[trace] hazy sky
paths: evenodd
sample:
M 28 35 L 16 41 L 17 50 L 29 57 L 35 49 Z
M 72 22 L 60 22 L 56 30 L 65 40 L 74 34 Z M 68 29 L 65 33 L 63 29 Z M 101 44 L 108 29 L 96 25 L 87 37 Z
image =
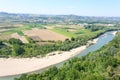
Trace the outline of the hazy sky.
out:
M 120 0 L 0 0 L 0 11 L 8 12 L 13 13 L 26 13 L 43 14 L 72 14 L 84 16 L 120 16 Z

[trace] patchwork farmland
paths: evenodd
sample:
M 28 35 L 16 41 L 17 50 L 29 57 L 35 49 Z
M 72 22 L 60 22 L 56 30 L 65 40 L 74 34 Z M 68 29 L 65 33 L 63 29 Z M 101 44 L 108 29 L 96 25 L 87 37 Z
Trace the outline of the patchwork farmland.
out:
M 36 41 L 44 40 L 45 41 L 49 41 L 47 40 L 54 41 L 59 41 L 57 40 L 63 41 L 69 37 L 67 37 L 58 33 L 54 32 L 50 30 L 42 29 L 41 30 L 37 28 L 32 28 L 32 30 L 29 30 L 23 31 L 24 35 L 26 35 Z

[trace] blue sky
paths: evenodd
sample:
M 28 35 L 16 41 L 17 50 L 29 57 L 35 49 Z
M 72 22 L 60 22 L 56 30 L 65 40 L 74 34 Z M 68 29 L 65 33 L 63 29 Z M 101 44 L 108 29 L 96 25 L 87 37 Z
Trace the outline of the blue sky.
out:
M 0 0 L 0 11 L 8 12 L 13 13 L 25 13 L 42 14 L 72 14 L 84 16 L 120 16 L 120 0 Z

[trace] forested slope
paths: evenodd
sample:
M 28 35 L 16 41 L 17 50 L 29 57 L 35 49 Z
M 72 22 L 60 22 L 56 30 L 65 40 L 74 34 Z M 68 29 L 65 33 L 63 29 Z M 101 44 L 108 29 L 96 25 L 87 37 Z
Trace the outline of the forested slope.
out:
M 25 75 L 27 74 L 22 75 L 19 79 L 14 79 L 17 80 L 120 80 L 120 33 L 117 33 L 116 37 L 108 44 L 103 47 L 99 50 L 89 54 L 86 56 L 78 58 L 77 57 L 70 60 L 65 63 L 62 67 L 58 68 L 54 67 L 46 71 L 41 73 L 35 74 Z

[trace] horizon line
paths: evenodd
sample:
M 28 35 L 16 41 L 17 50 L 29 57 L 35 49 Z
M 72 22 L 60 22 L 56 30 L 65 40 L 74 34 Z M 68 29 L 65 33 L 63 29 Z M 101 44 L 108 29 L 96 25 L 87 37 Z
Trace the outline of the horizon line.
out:
M 4 13 L 13 14 L 23 14 L 36 15 L 49 15 L 54 16 L 65 15 L 66 16 L 71 15 L 78 16 L 91 17 L 120 17 L 120 16 L 98 16 L 88 15 L 84 15 L 72 14 L 52 14 L 40 13 L 33 13 L 21 12 L 10 12 L 4 11 L 0 11 L 0 13 Z

